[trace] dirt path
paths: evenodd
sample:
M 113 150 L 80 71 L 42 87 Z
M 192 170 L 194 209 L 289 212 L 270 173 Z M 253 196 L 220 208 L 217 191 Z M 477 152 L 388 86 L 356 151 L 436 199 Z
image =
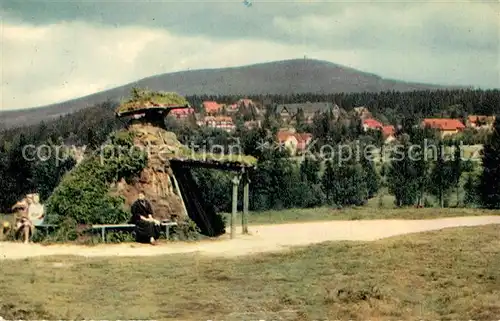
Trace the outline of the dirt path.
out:
M 43 246 L 36 244 L 0 243 L 0 259 L 20 259 L 30 257 L 54 255 L 76 255 L 88 257 L 119 256 L 151 256 L 155 255 L 198 252 L 206 255 L 227 256 L 246 255 L 255 253 L 284 250 L 291 246 L 305 245 L 336 240 L 371 241 L 392 236 L 462 226 L 473 226 L 491 224 L 500 224 L 500 216 L 480 216 L 476 217 L 461 217 L 427 220 L 375 220 L 314 222 L 272 225 L 250 226 L 250 235 L 244 235 L 238 234 L 236 239 L 230 240 L 228 234 L 218 239 L 198 242 L 179 242 L 159 245 L 154 247 L 149 245 L 135 244 L 102 245 L 90 247 L 71 245 L 59 245 Z

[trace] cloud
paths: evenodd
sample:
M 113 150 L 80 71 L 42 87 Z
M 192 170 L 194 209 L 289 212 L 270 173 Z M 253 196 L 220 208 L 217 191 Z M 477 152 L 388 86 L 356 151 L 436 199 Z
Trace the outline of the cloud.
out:
M 463 50 L 471 47 L 484 48 L 498 52 L 500 20 L 500 3 L 489 1 L 466 1 L 454 2 L 432 1 L 401 1 L 395 2 L 375 1 L 351 2 L 250 0 L 254 4 L 248 9 L 241 1 L 219 2 L 204 0 L 190 1 L 142 2 L 123 1 L 98 3 L 91 1 L 43 1 L 29 2 L 12 0 L 3 5 L 8 19 L 29 22 L 35 25 L 75 21 L 114 26 L 139 26 L 165 30 L 180 35 L 209 37 L 213 39 L 248 39 L 269 40 L 297 45 L 303 43 L 324 48 L 357 50 L 356 49 L 383 47 L 387 49 L 412 48 L 423 45 L 436 47 L 444 51 Z
M 140 27 L 129 27 L 115 28 L 107 26 L 91 25 L 81 22 L 66 22 L 52 25 L 37 26 L 4 24 L 3 29 L 2 98 L 0 109 L 14 109 L 44 105 L 86 95 L 159 73 L 196 69 L 236 66 L 244 64 L 284 59 L 292 57 L 301 57 L 306 48 L 282 45 L 267 41 L 253 41 L 245 40 L 231 41 L 214 40 L 196 36 L 186 37 L 175 35 L 167 31 Z M 343 58 L 349 58 L 345 53 Z M 318 55 L 325 55 L 319 51 Z
M 14 109 L 44 105 L 82 96 L 117 86 L 156 74 L 193 69 L 225 67 L 292 58 L 308 57 L 330 61 L 377 74 L 384 77 L 419 82 L 500 87 L 499 48 L 499 5 L 490 2 L 456 3 L 402 1 L 395 3 L 310 2 L 306 3 L 276 2 L 267 3 L 253 0 L 253 7 L 247 8 L 241 3 L 216 3 L 207 1 L 158 3 L 114 2 L 38 1 L 34 2 L 8 1 L 3 5 L 2 56 L 1 109 Z
M 451 52 L 459 50 L 478 50 L 498 53 L 500 41 L 499 36 L 500 23 L 497 5 L 497 11 L 493 11 L 488 4 L 438 3 L 423 3 L 417 8 L 412 4 L 395 6 L 391 3 L 375 4 L 355 3 L 334 14 L 322 11 L 311 14 L 305 14 L 299 17 L 276 16 L 273 20 L 273 27 L 287 36 L 289 40 L 294 42 L 303 41 L 319 46 L 331 48 L 372 49 L 378 48 L 388 50 L 409 50 L 427 48 L 433 48 L 443 52 Z

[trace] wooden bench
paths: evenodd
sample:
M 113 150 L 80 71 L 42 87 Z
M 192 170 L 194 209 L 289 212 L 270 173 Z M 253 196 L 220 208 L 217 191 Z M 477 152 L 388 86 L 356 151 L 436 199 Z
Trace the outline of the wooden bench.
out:
M 132 228 L 136 226 L 133 224 L 96 224 L 91 226 L 91 229 L 100 229 L 101 231 L 101 236 L 104 243 L 106 240 L 105 234 L 107 229 L 111 229 L 116 228 L 114 229 L 127 228 Z M 173 226 L 178 226 L 177 222 L 167 221 L 162 221 L 160 224 L 165 227 L 166 238 L 169 239 L 170 231 L 170 227 Z
M 58 225 L 50 224 L 42 224 L 44 223 L 37 225 L 33 225 L 35 229 L 36 231 L 36 229 L 40 229 L 44 230 L 46 235 L 48 235 L 49 230 L 50 228 L 54 228 Z
M 38 225 L 32 225 L 36 228 L 45 228 L 47 229 L 52 227 L 56 227 L 58 225 L 50 224 L 40 224 Z

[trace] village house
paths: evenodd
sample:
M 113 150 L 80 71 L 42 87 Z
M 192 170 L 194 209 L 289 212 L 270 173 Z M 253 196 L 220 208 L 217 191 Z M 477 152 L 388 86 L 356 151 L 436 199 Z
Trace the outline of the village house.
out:
M 422 121 L 421 126 L 423 127 L 427 127 L 435 129 L 439 131 L 442 137 L 456 134 L 462 131 L 466 127 L 463 123 L 457 119 L 443 118 L 427 118 Z
M 383 128 L 383 124 L 378 121 L 374 119 L 370 118 L 366 119 L 365 118 L 362 122 L 362 125 L 365 132 L 369 130 L 382 130 Z
M 255 113 L 255 115 L 261 115 L 263 114 L 263 110 L 262 107 L 257 104 L 257 103 L 250 99 L 245 98 L 243 99 L 239 99 L 236 104 L 238 106 L 238 110 L 242 109 L 243 108 L 248 110 L 252 110 L 253 113 Z
M 232 104 L 229 104 L 224 106 L 225 111 L 228 113 L 236 113 L 239 109 L 239 105 L 236 103 Z
M 495 116 L 475 115 L 471 115 L 467 117 L 466 123 L 467 127 L 479 129 L 492 129 L 495 122 Z
M 184 119 L 188 117 L 190 115 L 194 114 L 194 109 L 192 108 L 185 108 L 181 109 L 172 109 L 169 114 L 178 119 Z
M 357 116 L 363 120 L 365 119 L 369 119 L 373 117 L 370 111 L 364 106 L 359 106 L 361 107 L 357 107 L 353 108 L 353 110 L 356 116 Z
M 260 111 L 252 100 L 244 98 L 246 99 L 239 99 L 236 103 L 230 104 L 221 104 L 215 101 L 204 101 L 202 104 L 202 108 L 205 112 L 206 115 L 216 116 L 222 114 L 224 110 L 228 114 L 233 114 L 237 112 L 242 108 L 252 108 L 255 110 L 256 114 L 260 114 Z
M 223 130 L 229 132 L 233 131 L 235 128 L 235 126 L 231 117 L 225 116 L 205 116 L 203 119 L 197 122 L 198 125 L 204 127 L 215 128 Z
M 386 125 L 382 127 L 382 131 L 385 144 L 388 144 L 396 140 L 395 133 L 395 127 L 391 125 Z
M 335 121 L 339 121 L 337 120 L 342 116 L 347 116 L 347 112 L 342 108 L 340 108 L 337 104 L 333 104 L 332 112 L 333 118 Z
M 296 133 L 295 135 L 297 139 L 297 150 L 298 152 L 302 152 L 306 150 L 307 147 L 311 141 L 313 136 L 309 133 Z
M 295 114 L 294 114 L 288 110 L 288 108 L 284 105 L 279 105 L 277 108 L 277 112 L 282 120 L 286 123 L 291 123 L 292 120 L 295 116 Z
M 244 122 L 244 127 L 250 130 L 252 129 L 261 128 L 261 121 L 259 120 L 255 120 L 257 121 L 248 121 Z
M 202 103 L 202 108 L 205 112 L 205 114 L 210 115 L 214 115 L 219 114 L 223 107 L 223 105 L 218 103 L 215 101 L 205 101 L 203 102 Z
M 328 102 L 315 102 L 313 103 L 309 102 L 306 103 L 281 104 L 277 106 L 277 111 L 282 119 L 287 123 L 295 123 L 297 114 L 298 114 L 299 110 L 302 110 L 304 114 L 305 122 L 311 124 L 316 114 L 326 112 L 334 109 L 335 105 L 338 111 L 338 106 Z
M 295 155 L 306 150 L 307 146 L 312 140 L 312 134 L 306 133 L 297 133 L 293 131 L 289 130 L 282 130 L 278 132 L 277 137 L 278 143 L 286 148 L 290 151 L 292 155 Z
M 239 99 L 236 105 L 247 108 L 253 106 L 255 106 L 254 102 L 250 99 L 245 98 L 243 99 Z

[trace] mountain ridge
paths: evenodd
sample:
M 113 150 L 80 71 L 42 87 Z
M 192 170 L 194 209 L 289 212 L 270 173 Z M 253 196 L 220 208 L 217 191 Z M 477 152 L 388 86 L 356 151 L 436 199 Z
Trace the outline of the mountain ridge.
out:
M 173 72 L 149 76 L 114 88 L 61 102 L 42 106 L 17 110 L 0 111 L 0 129 L 15 127 L 20 124 L 27 125 L 56 118 L 109 100 L 116 101 L 127 97 L 133 87 L 143 87 L 153 90 L 173 91 L 185 96 L 196 95 L 249 95 L 311 93 L 328 94 L 362 92 L 431 90 L 469 88 L 464 86 L 441 85 L 402 81 L 384 78 L 373 73 L 365 72 L 324 60 L 308 59 L 289 59 L 232 67 L 197 69 Z

